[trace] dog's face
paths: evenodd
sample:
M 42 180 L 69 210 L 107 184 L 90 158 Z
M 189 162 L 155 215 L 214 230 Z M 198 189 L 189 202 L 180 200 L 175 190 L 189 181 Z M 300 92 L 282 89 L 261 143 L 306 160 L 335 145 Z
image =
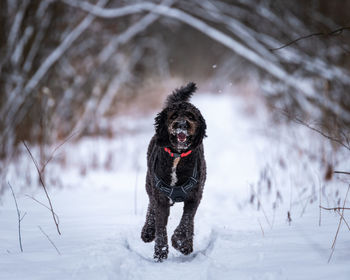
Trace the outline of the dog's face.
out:
M 157 144 L 164 147 L 169 147 L 175 151 L 182 152 L 189 149 L 193 149 L 200 144 L 205 136 L 206 125 L 205 121 L 200 112 L 195 106 L 187 102 L 179 102 L 167 107 L 156 116 L 155 123 L 157 139 Z

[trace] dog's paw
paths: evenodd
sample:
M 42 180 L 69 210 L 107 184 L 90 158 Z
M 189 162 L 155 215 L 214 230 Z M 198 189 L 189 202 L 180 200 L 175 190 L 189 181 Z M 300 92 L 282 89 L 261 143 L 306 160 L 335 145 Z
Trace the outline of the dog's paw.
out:
M 156 262 L 161 262 L 166 259 L 167 259 L 168 253 L 168 245 L 162 246 L 157 246 L 156 244 L 154 254 L 154 258 Z
M 193 236 L 187 236 L 185 232 L 177 229 L 174 233 L 171 239 L 172 241 L 172 246 L 177 250 L 181 252 L 182 254 L 187 255 L 193 252 Z
M 146 224 L 143 228 L 141 232 L 141 238 L 144 242 L 148 243 L 153 241 L 155 238 L 155 228 L 151 226 Z

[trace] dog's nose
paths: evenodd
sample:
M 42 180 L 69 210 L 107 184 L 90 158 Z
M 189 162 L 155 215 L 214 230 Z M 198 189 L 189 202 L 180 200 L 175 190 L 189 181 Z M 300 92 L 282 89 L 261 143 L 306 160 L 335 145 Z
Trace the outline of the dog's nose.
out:
M 186 120 L 182 119 L 176 122 L 176 126 L 179 130 L 180 129 L 186 130 L 188 126 Z

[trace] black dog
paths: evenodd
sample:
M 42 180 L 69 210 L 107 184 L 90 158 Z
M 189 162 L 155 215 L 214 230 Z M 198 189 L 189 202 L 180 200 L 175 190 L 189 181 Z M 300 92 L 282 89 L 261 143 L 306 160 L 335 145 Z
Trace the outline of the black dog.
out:
M 144 242 L 150 242 L 155 240 L 154 258 L 159 262 L 168 257 L 168 241 L 166 228 L 169 214 L 169 208 L 176 202 L 184 202 L 183 214 L 181 220 L 172 237 L 172 246 L 185 255 L 190 254 L 193 250 L 194 217 L 202 196 L 206 175 L 206 165 L 204 156 L 202 140 L 206 135 L 206 123 L 199 110 L 188 102 L 196 88 L 195 83 L 190 83 L 176 90 L 166 99 L 165 108 L 155 117 L 155 134 L 149 144 L 147 155 L 147 162 L 148 168 L 146 178 L 146 188 L 149 198 L 149 204 L 145 224 L 142 230 L 141 237 Z

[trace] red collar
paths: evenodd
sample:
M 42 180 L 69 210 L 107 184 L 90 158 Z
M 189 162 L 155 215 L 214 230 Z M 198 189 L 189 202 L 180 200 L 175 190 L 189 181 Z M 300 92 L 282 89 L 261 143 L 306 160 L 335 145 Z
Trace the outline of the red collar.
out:
M 180 153 L 173 153 L 170 149 L 165 147 L 164 150 L 169 153 L 170 156 L 173 157 L 177 158 L 180 157 L 182 158 L 187 156 L 192 153 L 192 150 L 190 150 L 184 153 L 178 154 Z

